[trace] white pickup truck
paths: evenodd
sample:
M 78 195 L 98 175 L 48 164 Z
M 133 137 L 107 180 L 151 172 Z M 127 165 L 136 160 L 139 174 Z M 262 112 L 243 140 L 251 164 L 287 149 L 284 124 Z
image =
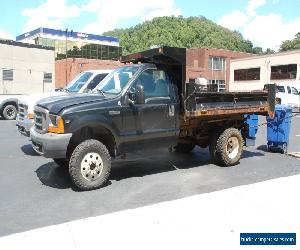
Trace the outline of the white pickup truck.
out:
M 17 116 L 17 124 L 18 130 L 21 134 L 26 136 L 30 136 L 30 130 L 33 124 L 34 114 L 33 109 L 37 102 L 42 99 L 50 97 L 53 98 L 65 95 L 66 97 L 72 94 L 79 93 L 85 93 L 93 90 L 112 70 L 88 70 L 90 71 L 85 71 L 76 76 L 67 86 L 54 92 L 38 94 L 33 95 L 23 96 L 19 98 L 18 106 L 19 112 Z
M 1 115 L 3 119 L 8 120 L 13 120 L 16 118 L 18 110 L 18 99 L 22 97 L 22 95 L 16 95 L 4 94 L 0 94 L 0 117 Z
M 277 84 L 276 87 L 276 97 L 280 100 L 281 104 L 285 104 L 289 105 L 293 107 L 300 107 L 300 96 L 298 90 L 294 86 L 285 84 Z

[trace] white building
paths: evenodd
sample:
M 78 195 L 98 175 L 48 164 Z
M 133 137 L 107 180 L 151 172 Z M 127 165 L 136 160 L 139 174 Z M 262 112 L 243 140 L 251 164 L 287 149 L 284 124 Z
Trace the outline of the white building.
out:
M 273 54 L 259 56 L 255 56 L 246 58 L 238 59 L 231 60 L 230 65 L 230 76 L 229 91 L 241 91 L 262 90 L 265 84 L 269 83 L 286 84 L 294 85 L 299 91 L 300 87 L 300 50 L 294 50 L 292 51 L 284 52 Z
M 54 48 L 17 42 L 9 40 L 0 40 L 0 94 L 26 94 L 48 92 L 54 89 L 54 74 L 55 70 L 54 57 Z

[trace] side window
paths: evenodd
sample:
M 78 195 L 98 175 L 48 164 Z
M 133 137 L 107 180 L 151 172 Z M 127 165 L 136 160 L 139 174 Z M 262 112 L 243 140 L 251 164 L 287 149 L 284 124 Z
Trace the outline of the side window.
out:
M 90 80 L 92 81 L 88 84 L 87 89 L 92 90 L 108 75 L 106 74 L 99 74 L 95 76 L 93 80 Z
M 292 94 L 297 95 L 299 95 L 299 93 L 297 89 L 293 87 L 292 88 Z
M 170 91 L 169 87 L 170 85 L 170 81 L 167 75 L 164 70 L 158 70 L 150 69 L 145 71 L 138 77 L 138 78 L 135 84 L 135 85 L 139 84 L 143 86 L 144 87 L 146 103 L 149 102 L 157 100 L 170 100 Z
M 284 86 L 276 86 L 277 91 L 281 93 L 285 93 L 285 89 Z
M 291 89 L 288 85 L 287 87 L 287 90 L 288 94 L 291 94 Z

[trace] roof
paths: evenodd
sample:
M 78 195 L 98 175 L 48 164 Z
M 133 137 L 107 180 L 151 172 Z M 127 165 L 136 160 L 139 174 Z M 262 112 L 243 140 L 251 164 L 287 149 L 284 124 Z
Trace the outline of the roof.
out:
M 189 50 L 203 50 L 218 51 L 227 52 L 241 54 L 252 56 L 255 55 L 255 54 L 247 52 L 235 50 L 232 50 L 220 48 L 212 48 L 206 47 L 203 47 L 199 48 L 189 48 Z
M 0 39 L 0 44 L 2 44 L 14 46 L 29 48 L 34 48 L 39 49 L 50 50 L 54 51 L 54 47 L 50 47 L 46 46 L 38 45 L 26 43 L 13 41 L 14 40 L 4 40 Z
M 186 49 L 184 48 L 171 47 L 167 46 L 163 46 L 161 47 L 143 51 L 141 52 L 131 54 L 124 56 L 122 56 L 121 61 L 124 62 L 131 62 L 135 63 L 139 62 L 146 63 L 161 63 L 161 62 L 172 65 L 172 64 L 181 65 L 185 65 L 186 63 Z
M 238 61 L 251 60 L 263 58 L 267 58 L 271 57 L 282 56 L 287 55 L 300 54 L 300 50 L 299 49 L 297 50 L 293 50 L 281 52 L 279 52 L 271 54 L 257 55 L 250 57 L 234 59 L 230 60 L 233 62 Z
M 42 27 L 38 28 L 29 32 L 27 32 L 16 37 L 16 41 L 19 41 L 33 37 L 39 34 L 44 34 L 51 35 L 59 37 L 66 37 L 78 39 L 87 40 L 89 41 L 92 40 L 100 41 L 119 42 L 119 39 L 115 37 L 91 34 L 88 33 L 76 32 L 72 30 L 61 30 L 53 29 Z

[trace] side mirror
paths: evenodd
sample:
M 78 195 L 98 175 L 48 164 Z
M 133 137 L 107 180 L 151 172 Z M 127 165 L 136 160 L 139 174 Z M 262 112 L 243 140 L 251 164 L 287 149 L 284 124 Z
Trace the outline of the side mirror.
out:
M 138 84 L 136 87 L 136 91 L 135 95 L 136 99 L 136 104 L 145 104 L 145 96 L 144 87 L 142 85 Z

